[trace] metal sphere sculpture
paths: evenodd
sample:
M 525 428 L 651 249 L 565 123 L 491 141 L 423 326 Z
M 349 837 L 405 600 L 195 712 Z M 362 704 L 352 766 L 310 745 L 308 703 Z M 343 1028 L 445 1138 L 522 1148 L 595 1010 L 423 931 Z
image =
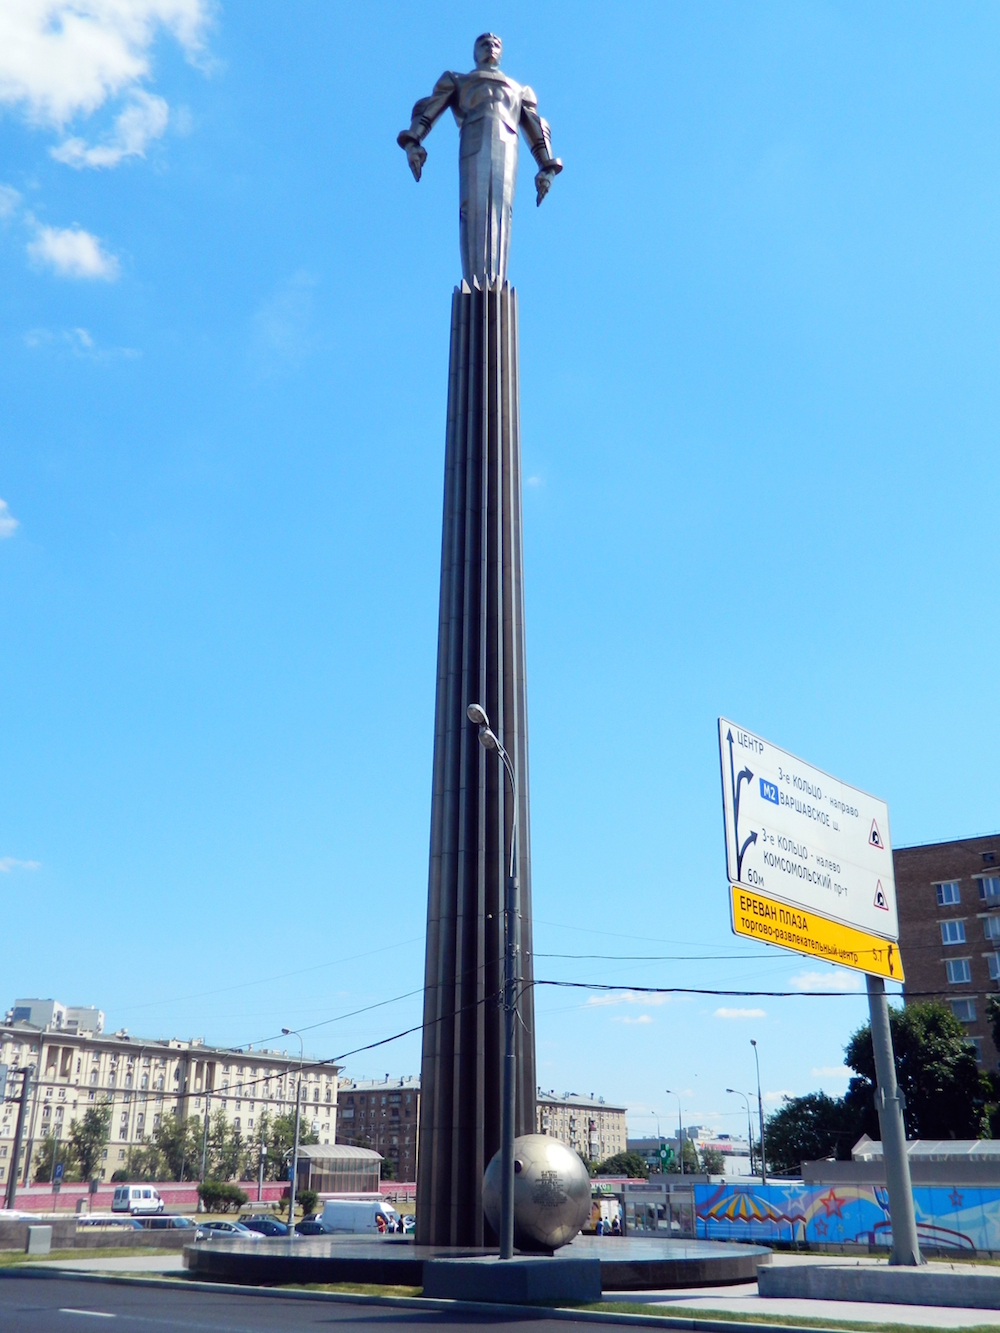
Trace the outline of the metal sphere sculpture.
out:
M 591 1184 L 587 1168 L 577 1153 L 559 1141 L 545 1135 L 533 1134 L 515 1138 L 514 1243 L 521 1250 L 553 1250 L 566 1244 L 578 1234 L 591 1212 Z M 488 1164 L 483 1183 L 483 1205 L 485 1214 L 494 1231 L 499 1232 L 501 1208 L 501 1161 L 499 1151 Z

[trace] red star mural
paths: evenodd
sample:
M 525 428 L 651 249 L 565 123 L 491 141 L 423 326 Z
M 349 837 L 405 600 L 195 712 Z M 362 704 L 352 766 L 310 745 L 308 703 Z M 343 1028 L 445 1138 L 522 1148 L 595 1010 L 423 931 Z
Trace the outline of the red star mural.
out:
M 838 1198 L 833 1187 L 828 1194 L 820 1197 L 819 1201 L 822 1205 L 825 1211 L 825 1218 L 835 1216 L 842 1219 L 842 1206 L 848 1201 Z

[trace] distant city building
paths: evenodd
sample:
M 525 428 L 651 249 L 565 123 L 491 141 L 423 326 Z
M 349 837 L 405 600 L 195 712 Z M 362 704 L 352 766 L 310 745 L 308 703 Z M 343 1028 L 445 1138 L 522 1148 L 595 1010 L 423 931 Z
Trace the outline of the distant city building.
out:
M 50 999 L 18 999 L 5 1016 L 5 1024 L 23 1023 L 41 1029 L 57 1030 L 78 1033 L 101 1034 L 104 1028 L 105 1013 L 94 1007 L 83 1007 L 67 1006 Z
M 904 1000 L 910 1004 L 909 992 L 938 993 L 963 1025 L 980 1061 L 996 1070 L 1000 1054 L 993 1042 L 985 1012 L 987 997 L 998 994 L 1000 979 L 1000 834 L 896 849 L 893 854 L 900 933 L 899 949 L 905 971 Z
M 342 1143 L 376 1151 L 392 1164 L 395 1180 L 411 1182 L 416 1180 L 418 1134 L 420 1115 L 420 1078 L 413 1076 L 391 1078 L 387 1076 L 385 1080 L 363 1081 L 344 1079 L 340 1081 L 338 1099 L 339 1138 Z M 388 1178 L 388 1173 L 383 1165 L 383 1178 Z
M 699 1155 L 707 1149 L 719 1152 L 724 1158 L 725 1175 L 734 1177 L 751 1176 L 748 1140 L 717 1133 L 703 1126 L 691 1126 L 685 1129 L 685 1139 L 689 1140 Z M 658 1152 L 662 1141 L 673 1151 L 675 1163 L 677 1158 L 677 1134 L 660 1139 L 650 1136 L 629 1139 L 627 1145 L 629 1151 L 635 1152 L 642 1157 L 651 1173 L 659 1173 L 662 1169 Z
M 627 1149 L 626 1107 L 606 1103 L 603 1098 L 568 1093 L 558 1096 L 552 1091 L 546 1092 L 539 1089 L 536 1098 L 536 1132 L 556 1138 L 573 1148 L 587 1161 L 599 1162 Z
M 251 1143 L 260 1129 L 260 1117 L 294 1113 L 299 1057 L 280 1051 L 207 1046 L 202 1039 L 169 1040 L 132 1037 L 124 1030 L 104 1035 L 101 1011 L 62 1005 L 56 1001 L 18 1001 L 0 1026 L 0 1062 L 8 1065 L 7 1099 L 20 1094 L 21 1080 L 14 1072 L 32 1065 L 31 1091 L 18 1169 L 20 1182 L 31 1181 L 43 1139 L 67 1137 L 70 1126 L 92 1105 L 110 1100 L 113 1118 L 99 1178 L 109 1180 L 116 1170 L 128 1170 L 129 1152 L 151 1138 L 166 1114 L 186 1119 L 222 1111 L 229 1125 Z M 307 1058 L 303 1067 L 303 1122 L 326 1145 L 336 1141 L 338 1067 L 331 1064 L 313 1067 Z M 14 1166 L 11 1156 L 18 1111 L 17 1103 L 8 1099 L 0 1108 L 0 1183 L 6 1183 Z M 14 1016 L 25 1010 L 40 1023 Z

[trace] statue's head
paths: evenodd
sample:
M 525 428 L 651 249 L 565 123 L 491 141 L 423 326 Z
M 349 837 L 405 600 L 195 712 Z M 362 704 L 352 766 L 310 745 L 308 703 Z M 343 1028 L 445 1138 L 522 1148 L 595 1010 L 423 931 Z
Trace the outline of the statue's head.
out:
M 485 33 L 476 38 L 474 45 L 474 59 L 478 68 L 498 68 L 502 53 L 502 40 L 494 33 Z

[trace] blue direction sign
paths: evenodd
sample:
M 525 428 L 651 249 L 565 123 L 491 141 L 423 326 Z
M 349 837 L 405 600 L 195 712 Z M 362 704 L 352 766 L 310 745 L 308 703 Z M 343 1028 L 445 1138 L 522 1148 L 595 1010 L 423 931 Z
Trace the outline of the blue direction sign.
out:
M 64 1163 L 59 1162 L 55 1165 L 53 1173 L 53 1179 L 55 1183 L 61 1183 L 64 1175 Z

